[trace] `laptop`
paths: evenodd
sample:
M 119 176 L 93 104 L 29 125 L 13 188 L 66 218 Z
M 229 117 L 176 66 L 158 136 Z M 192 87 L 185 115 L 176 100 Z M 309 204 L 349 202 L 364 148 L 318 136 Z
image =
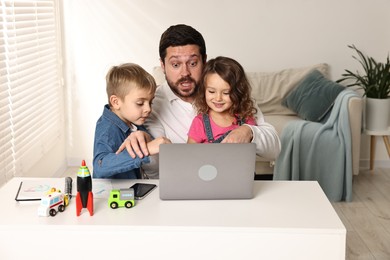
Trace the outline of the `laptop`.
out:
M 253 190 L 256 155 L 256 149 L 255 144 L 251 143 L 241 144 L 226 144 L 215 143 L 211 144 L 164 144 L 160 145 L 159 159 L 159 189 L 160 199 L 165 200 L 205 200 L 228 199 L 249 199 L 253 198 Z

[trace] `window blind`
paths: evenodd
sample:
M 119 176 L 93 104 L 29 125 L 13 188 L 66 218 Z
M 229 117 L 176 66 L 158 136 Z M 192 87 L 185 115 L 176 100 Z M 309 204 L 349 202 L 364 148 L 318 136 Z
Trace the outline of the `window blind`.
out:
M 0 79 L 0 100 L 1 118 L 0 123 L 1 169 L 6 169 L 0 178 L 0 185 L 14 176 L 24 176 L 37 161 L 42 159 L 45 155 L 57 142 L 62 134 L 63 114 L 63 94 L 61 81 L 60 36 L 58 21 L 57 0 L 21 1 L 1 1 L 0 68 L 1 72 Z

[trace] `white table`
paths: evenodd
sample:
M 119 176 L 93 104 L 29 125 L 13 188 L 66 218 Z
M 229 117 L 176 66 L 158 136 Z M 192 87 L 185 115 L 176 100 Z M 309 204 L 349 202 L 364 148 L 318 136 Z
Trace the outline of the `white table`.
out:
M 294 259 L 345 259 L 346 229 L 329 202 L 317 182 L 307 181 L 296 182 L 290 181 L 255 181 L 255 198 L 250 200 L 172 201 L 160 201 L 158 188 L 132 208 L 110 209 L 106 199 L 94 199 L 94 215 L 90 216 L 87 210 L 83 209 L 80 216 L 76 216 L 75 202 L 73 198 L 65 211 L 53 217 L 37 217 L 38 202 L 16 202 L 14 198 L 21 178 L 14 178 L 0 189 L 1 212 L 0 219 L 0 259 L 113 259 L 117 257 L 123 259 Z M 134 181 L 113 182 L 113 188 L 128 188 Z M 148 181 L 157 184 L 159 181 Z

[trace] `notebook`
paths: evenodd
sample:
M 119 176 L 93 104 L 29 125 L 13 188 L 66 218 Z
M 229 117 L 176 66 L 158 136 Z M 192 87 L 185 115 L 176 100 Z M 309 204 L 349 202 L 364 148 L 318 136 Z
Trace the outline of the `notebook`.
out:
M 256 155 L 256 149 L 255 144 L 251 143 L 243 144 L 164 144 L 160 145 L 159 162 L 159 187 L 160 199 L 165 200 L 182 200 L 197 199 L 201 200 L 214 199 L 249 199 L 253 198 L 253 190 Z

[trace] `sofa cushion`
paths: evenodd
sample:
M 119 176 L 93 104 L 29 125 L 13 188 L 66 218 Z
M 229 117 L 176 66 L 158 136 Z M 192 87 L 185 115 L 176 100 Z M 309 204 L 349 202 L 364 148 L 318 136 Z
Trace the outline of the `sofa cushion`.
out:
M 158 86 L 162 85 L 165 81 L 165 76 L 164 72 L 161 67 L 162 66 L 155 66 L 157 67 L 153 67 L 153 69 L 152 74 L 156 82 L 157 86 Z
M 315 65 L 306 67 L 286 69 L 274 72 L 248 72 L 247 75 L 249 81 L 252 87 L 252 95 L 255 99 L 260 109 L 265 115 L 269 114 L 280 115 L 296 115 L 296 113 L 281 104 L 283 99 L 289 94 L 305 76 L 315 68 L 328 77 L 329 66 L 324 63 Z
M 275 129 L 279 137 L 280 137 L 283 129 L 288 123 L 292 121 L 302 120 L 304 120 L 296 115 L 264 115 L 264 121 L 272 125 Z
M 297 113 L 302 118 L 306 120 L 318 122 L 325 118 L 325 117 L 331 109 L 338 94 L 346 88 L 326 78 L 317 70 L 313 70 L 299 82 L 295 89 L 288 94 L 286 98 L 283 99 L 282 104 Z

